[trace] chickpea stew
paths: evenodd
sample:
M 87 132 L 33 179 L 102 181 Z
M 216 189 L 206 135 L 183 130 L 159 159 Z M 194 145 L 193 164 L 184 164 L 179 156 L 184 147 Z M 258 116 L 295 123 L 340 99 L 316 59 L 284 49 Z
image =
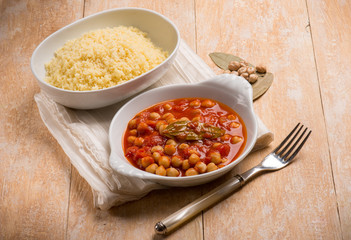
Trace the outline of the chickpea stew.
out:
M 130 120 L 124 135 L 123 146 L 125 156 L 132 165 L 142 170 L 158 175 L 175 177 L 195 175 L 213 171 L 223 167 L 235 160 L 243 151 L 246 143 L 246 128 L 244 123 L 238 114 L 233 110 L 227 106 L 217 101 L 205 98 L 181 98 L 162 102 L 152 106 L 138 113 L 134 118 Z

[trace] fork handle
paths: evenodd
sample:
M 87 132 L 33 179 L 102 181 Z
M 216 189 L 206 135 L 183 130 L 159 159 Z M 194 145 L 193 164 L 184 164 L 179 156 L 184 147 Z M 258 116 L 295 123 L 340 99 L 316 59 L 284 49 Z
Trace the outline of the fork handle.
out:
M 176 212 L 159 222 L 155 226 L 155 232 L 158 234 L 166 234 L 172 231 L 182 224 L 184 223 L 199 213 L 203 210 L 224 199 L 229 196 L 229 195 L 240 187 L 244 185 L 245 182 L 241 175 L 237 175 L 232 178 L 228 180 L 214 189 Z

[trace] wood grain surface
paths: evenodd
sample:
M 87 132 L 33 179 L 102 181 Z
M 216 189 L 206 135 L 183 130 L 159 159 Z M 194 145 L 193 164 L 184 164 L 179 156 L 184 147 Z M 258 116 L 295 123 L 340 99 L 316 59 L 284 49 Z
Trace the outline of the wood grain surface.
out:
M 262 0 L 258 1 L 152 0 L 93 1 L 89 0 L 57 1 L 0 0 L 0 122 L 2 129 L 0 133 L 0 239 L 235 239 L 351 239 L 351 158 L 349 153 L 351 148 L 351 66 L 351 5 L 350 1 L 306 0 L 286 1 Z M 255 110 L 262 120 L 275 134 L 274 143 L 266 149 L 253 153 L 233 170 L 239 174 L 256 164 L 300 121 L 313 130 L 311 137 L 292 165 L 284 170 L 259 177 L 242 189 L 214 207 L 204 212 L 167 237 L 156 236 L 153 232 L 154 224 L 208 191 L 229 176 L 201 186 L 186 188 L 176 188 L 155 191 L 138 201 L 131 202 L 107 211 L 98 210 L 93 207 L 91 188 L 70 163 L 68 158 L 42 122 L 33 97 L 40 90 L 30 69 L 30 58 L 36 46 L 50 34 L 72 22 L 100 11 L 119 7 L 140 7 L 154 10 L 170 18 L 178 27 L 182 37 L 193 50 L 217 73 L 222 73 L 210 59 L 208 54 L 216 51 L 231 53 L 241 57 L 254 64 L 264 63 L 275 78 L 272 87 L 254 103 Z

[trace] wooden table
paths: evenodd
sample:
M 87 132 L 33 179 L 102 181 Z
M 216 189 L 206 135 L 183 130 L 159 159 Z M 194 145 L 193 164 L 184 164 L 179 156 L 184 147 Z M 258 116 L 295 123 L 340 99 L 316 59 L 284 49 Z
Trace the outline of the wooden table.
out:
M 91 189 L 70 163 L 69 159 L 41 121 L 33 96 L 40 90 L 30 69 L 30 57 L 36 46 L 51 33 L 76 20 L 106 9 L 131 6 L 153 9 L 173 20 L 180 30 L 182 37 L 197 54 L 219 74 L 218 69 L 211 61 L 207 54 L 216 51 L 233 53 L 255 64 L 264 62 L 275 77 L 274 83 L 267 93 L 255 102 L 255 110 L 262 120 L 275 134 L 275 141 L 270 147 L 251 155 L 234 170 L 239 173 L 257 164 L 290 130 L 299 121 L 313 130 L 311 137 L 293 164 L 286 169 L 257 178 L 241 190 L 214 207 L 204 212 L 168 237 L 172 239 L 351 239 L 351 74 L 351 1 L 310 0 L 280 1 L 267 0 L 253 1 L 157 0 L 91 1 L 77 0 L 73 1 L 1 0 L 0 5 L 0 69 L 1 73 L 0 118 L 1 127 L 0 140 L 0 239 L 162 239 L 153 233 L 153 224 L 210 190 L 217 182 L 196 187 L 154 191 L 142 199 L 104 212 L 93 207 Z

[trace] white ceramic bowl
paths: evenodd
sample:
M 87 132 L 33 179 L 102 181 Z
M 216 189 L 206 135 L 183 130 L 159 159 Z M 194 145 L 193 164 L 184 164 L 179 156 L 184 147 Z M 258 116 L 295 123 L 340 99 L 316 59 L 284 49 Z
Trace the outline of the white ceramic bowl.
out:
M 109 131 L 109 140 L 111 148 L 110 163 L 111 167 L 120 174 L 152 181 L 169 186 L 191 186 L 205 183 L 221 176 L 229 171 L 236 165 L 243 160 L 253 147 L 256 141 L 257 135 L 257 126 L 256 117 L 254 113 L 252 99 L 252 87 L 247 81 L 240 77 L 227 74 L 223 74 L 206 81 L 195 84 L 191 84 L 171 85 L 151 90 L 137 96 L 122 107 L 116 114 L 111 123 Z M 200 97 L 213 99 L 225 104 L 230 107 L 240 115 L 246 125 L 247 131 L 247 141 L 243 153 L 234 161 L 228 165 L 215 171 L 194 176 L 174 177 L 169 177 L 152 174 L 134 167 L 124 156 L 123 145 L 123 136 L 129 122 L 137 113 L 150 106 L 163 101 L 187 97 Z
M 31 68 L 42 90 L 49 94 L 55 101 L 65 106 L 80 109 L 90 109 L 102 107 L 113 104 L 130 96 L 146 88 L 157 81 L 168 69 L 174 60 L 180 41 L 180 37 L 179 32 L 174 24 L 169 20 L 160 14 L 150 10 L 137 8 L 122 8 L 118 9 L 113 9 L 95 14 L 79 20 L 57 31 L 44 40 L 34 51 L 31 60 Z M 55 51 L 61 47 L 69 40 L 76 38 L 89 31 L 108 27 L 115 27 L 120 25 L 127 26 L 134 26 L 147 33 L 152 42 L 156 45 L 169 52 L 169 57 L 162 63 L 155 68 L 137 77 L 122 84 L 112 87 L 100 90 L 86 91 L 73 91 L 57 88 L 45 82 L 45 69 L 44 65 L 52 59 Z

